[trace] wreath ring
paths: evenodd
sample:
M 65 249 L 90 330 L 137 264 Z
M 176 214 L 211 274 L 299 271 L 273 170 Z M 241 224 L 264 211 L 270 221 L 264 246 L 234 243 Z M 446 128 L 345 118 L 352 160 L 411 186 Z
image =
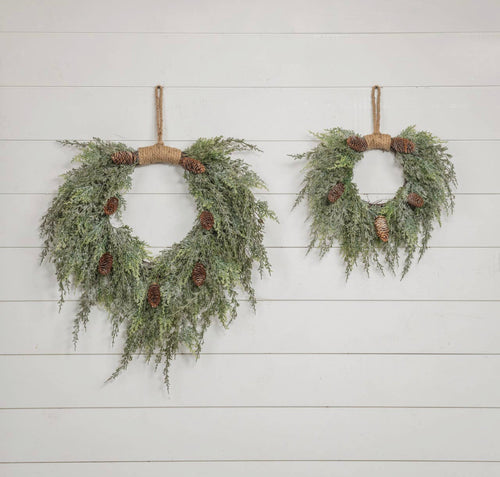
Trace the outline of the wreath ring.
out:
M 309 250 L 317 246 L 323 256 L 338 241 L 348 277 L 355 265 L 360 261 L 367 272 L 373 264 L 383 273 L 384 267 L 380 257 L 384 257 L 388 268 L 394 273 L 399 263 L 399 250 L 403 248 L 406 255 L 402 269 L 402 278 L 408 271 L 418 249 L 420 258 L 426 250 L 435 222 L 439 223 L 443 212 L 451 213 L 454 205 L 452 186 L 456 185 L 456 175 L 444 142 L 427 132 L 408 127 L 396 137 L 380 133 L 380 86 L 373 86 L 371 94 L 374 129 L 372 134 L 361 136 L 347 130 L 335 128 L 314 135 L 321 141 L 313 150 L 293 157 L 308 159 L 302 188 L 296 200 L 296 205 L 306 199 L 311 224 Z M 403 170 L 404 182 L 393 198 L 385 202 L 370 203 L 362 199 L 353 178 L 354 165 L 364 158 L 364 151 L 376 149 L 393 152 L 396 160 Z
M 111 321 L 113 340 L 122 328 L 126 329 L 125 344 L 120 364 L 110 379 L 116 377 L 128 364 L 135 354 L 144 354 L 147 360 L 154 359 L 156 365 L 164 362 L 164 377 L 167 385 L 169 363 L 182 345 L 197 355 L 200 351 L 205 331 L 214 317 L 226 327 L 237 314 L 239 287 L 245 291 L 251 304 L 255 306 L 254 290 L 251 281 L 255 261 L 261 274 L 271 269 L 263 242 L 264 219 L 276 217 L 265 201 L 257 200 L 251 189 L 265 187 L 264 182 L 241 160 L 230 157 L 233 152 L 257 149 L 242 140 L 218 137 L 198 140 L 184 151 L 164 145 L 161 137 L 162 125 L 161 110 L 162 88 L 156 88 L 158 144 L 134 151 L 123 144 L 107 142 L 97 139 L 89 142 L 63 141 L 82 150 L 75 159 L 82 165 L 65 173 L 65 178 L 41 223 L 41 234 L 44 240 L 42 256 L 54 263 L 61 296 L 61 305 L 69 288 L 78 288 L 81 292 L 73 333 L 75 345 L 81 327 L 87 324 L 92 306 L 99 305 L 105 309 Z M 188 189 L 195 202 L 198 214 L 193 226 L 184 239 L 152 258 L 145 243 L 126 225 L 116 227 L 109 221 L 112 214 L 119 216 L 125 205 L 124 194 L 132 185 L 132 174 L 136 167 L 161 162 L 183 166 Z

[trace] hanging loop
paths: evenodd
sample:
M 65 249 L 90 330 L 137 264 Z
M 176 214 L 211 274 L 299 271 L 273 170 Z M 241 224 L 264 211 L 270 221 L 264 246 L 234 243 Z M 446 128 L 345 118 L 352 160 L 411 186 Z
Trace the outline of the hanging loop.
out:
M 374 85 L 371 90 L 372 117 L 373 123 L 373 133 L 363 136 L 350 136 L 347 140 L 347 145 L 352 149 L 358 152 L 376 149 L 386 151 L 392 150 L 398 153 L 412 153 L 415 149 L 415 144 L 410 139 L 399 137 L 392 138 L 389 134 L 382 134 L 380 131 L 380 124 L 381 118 L 380 107 L 381 87 L 378 85 Z
M 180 149 L 175 148 L 164 145 L 163 140 L 163 86 L 157 85 L 155 88 L 155 98 L 156 120 L 157 143 L 152 146 L 143 147 L 138 149 L 138 162 L 140 165 L 144 165 L 156 163 L 161 163 L 180 164 L 182 157 L 182 153 Z
M 389 151 L 391 147 L 391 136 L 387 134 L 380 134 L 380 106 L 381 88 L 378 84 L 372 87 L 371 94 L 372 109 L 373 129 L 373 133 L 364 137 L 366 141 L 367 150 L 377 149 L 382 150 Z
M 380 134 L 380 103 L 381 89 L 379 85 L 376 85 L 372 87 L 371 93 L 372 107 L 373 126 L 373 130 L 374 134 Z
M 157 135 L 157 144 L 163 145 L 163 138 L 162 140 L 163 132 L 163 86 L 157 85 L 155 88 L 156 117 Z

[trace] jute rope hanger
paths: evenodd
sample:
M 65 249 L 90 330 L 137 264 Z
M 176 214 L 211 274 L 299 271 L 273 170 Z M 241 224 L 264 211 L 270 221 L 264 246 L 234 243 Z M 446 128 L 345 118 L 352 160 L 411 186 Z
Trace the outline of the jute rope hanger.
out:
M 156 124 L 157 141 L 156 145 L 139 148 L 137 151 L 125 150 L 120 150 L 113 153 L 111 157 L 112 162 L 118 165 L 145 165 L 157 163 L 165 163 L 179 165 L 189 172 L 196 174 L 204 173 L 206 170 L 205 166 L 198 160 L 192 157 L 188 157 L 179 149 L 163 145 L 163 87 L 159 85 L 155 87 Z
M 163 140 L 163 86 L 157 85 L 155 88 L 156 123 L 157 133 L 157 143 L 152 146 L 143 147 L 138 149 L 138 163 L 141 165 L 145 165 L 157 163 L 166 163 L 178 165 L 181 161 L 182 155 L 182 151 L 176 148 L 165 146 Z
M 347 139 L 347 143 L 349 147 L 358 152 L 362 152 L 368 150 L 377 150 L 390 151 L 391 149 L 395 152 L 404 153 L 410 153 L 414 151 L 415 146 L 413 142 L 401 137 L 396 137 L 392 138 L 390 134 L 382 134 L 380 131 L 380 120 L 381 118 L 380 107 L 381 87 L 378 85 L 374 85 L 371 90 L 372 119 L 373 121 L 373 133 L 362 137 L 358 136 L 352 136 Z
M 381 91 L 380 86 L 376 85 L 372 87 L 371 95 L 372 105 L 372 116 L 373 122 L 374 134 L 380 134 L 380 101 Z
M 391 147 L 391 136 L 387 134 L 380 134 L 380 102 L 381 90 L 380 86 L 376 85 L 372 87 L 371 94 L 372 107 L 373 129 L 373 133 L 364 137 L 367 142 L 367 146 L 368 150 L 375 149 L 389 151 Z

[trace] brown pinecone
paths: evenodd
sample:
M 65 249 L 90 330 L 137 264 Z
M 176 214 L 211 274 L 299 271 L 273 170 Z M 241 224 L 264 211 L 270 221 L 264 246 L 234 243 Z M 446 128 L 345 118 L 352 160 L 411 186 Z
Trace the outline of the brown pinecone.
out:
M 389 229 L 387 221 L 385 217 L 380 215 L 375 218 L 375 219 L 374 223 L 377 235 L 383 242 L 387 242 L 389 238 Z
M 118 198 L 116 197 L 110 197 L 104 207 L 104 213 L 109 216 L 110 215 L 114 214 L 117 210 L 119 202 Z
M 204 173 L 206 169 L 204 165 L 199 161 L 196 159 L 189 157 L 182 157 L 180 163 L 181 166 L 186 170 L 192 173 L 197 174 Z
M 347 140 L 347 145 L 352 149 L 358 152 L 362 152 L 367 150 L 368 145 L 366 140 L 364 137 L 356 136 L 350 136 Z
M 111 271 L 113 263 L 113 259 L 112 255 L 108 252 L 106 252 L 100 257 L 98 265 L 98 272 L 102 275 L 108 275 Z
M 338 182 L 331 188 L 328 194 L 328 200 L 330 203 L 334 203 L 341 197 L 344 192 L 345 188 L 344 184 L 342 182 Z
M 200 215 L 199 218 L 201 226 L 206 230 L 211 230 L 214 224 L 214 218 L 211 212 L 207 211 L 203 211 Z
M 128 165 L 136 164 L 138 157 L 136 152 L 126 151 L 118 151 L 114 153 L 113 153 L 111 157 L 112 161 L 116 164 L 121 165 L 125 164 Z
M 159 285 L 156 283 L 154 283 L 149 286 L 148 290 L 147 295 L 148 302 L 152 308 L 157 308 L 161 301 L 161 293 Z
M 391 148 L 394 152 L 406 154 L 414 152 L 415 148 L 414 142 L 406 138 L 399 137 L 395 137 L 391 139 Z
M 412 206 L 415 207 L 419 208 L 423 206 L 424 204 L 424 199 L 418 194 L 413 192 L 407 195 L 407 203 Z
M 206 276 L 206 270 L 203 264 L 199 262 L 197 263 L 196 263 L 192 271 L 192 275 L 191 276 L 193 281 L 195 285 L 199 287 L 200 286 L 205 282 Z

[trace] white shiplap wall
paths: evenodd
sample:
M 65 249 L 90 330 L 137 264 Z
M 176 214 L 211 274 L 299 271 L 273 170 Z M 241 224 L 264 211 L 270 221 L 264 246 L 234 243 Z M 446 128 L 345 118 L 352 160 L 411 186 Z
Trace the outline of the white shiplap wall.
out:
M 499 106 L 500 102 L 500 8 L 498 1 L 320 0 L 189 1 L 141 0 L 1 0 L 0 7 L 0 469 L 1 477 L 64 476 L 187 476 L 488 477 L 500 475 L 500 222 Z M 239 318 L 227 332 L 216 325 L 209 331 L 200 361 L 184 353 L 172 365 L 172 391 L 167 395 L 158 376 L 139 359 L 115 384 L 102 385 L 118 361 L 120 347 L 111 348 L 106 318 L 98 310 L 75 352 L 71 345 L 72 300 L 57 314 L 57 292 L 51 267 L 38 267 L 40 244 L 36 227 L 74 153 L 55 144 L 55 139 L 103 137 L 139 146 L 154 140 L 153 85 L 166 84 L 166 134 L 172 145 L 182 147 L 197 137 L 224 134 L 250 139 L 265 151 L 245 157 L 270 185 L 266 197 L 280 216 L 281 225 L 271 224 L 265 239 L 274 268 L 273 276 L 255 283 L 260 303 L 254 316 L 243 301 Z M 315 253 L 306 256 L 305 208 L 289 212 L 300 183 L 300 165 L 286 156 L 312 146 L 308 132 L 339 125 L 362 132 L 370 130 L 369 86 L 382 83 L 383 130 L 395 134 L 412 122 L 448 140 L 459 179 L 456 211 L 433 236 L 431 249 L 405 279 L 374 274 L 369 279 L 357 270 L 346 284 L 337 249 L 320 262 Z M 137 170 L 125 220 L 154 247 L 163 247 L 181 238 L 189 228 L 195 213 L 178 170 L 159 166 Z M 396 170 L 379 157 L 367 158 L 358 176 L 367 194 L 389 194 L 397 184 Z M 151 224 L 153 215 L 173 225 Z

